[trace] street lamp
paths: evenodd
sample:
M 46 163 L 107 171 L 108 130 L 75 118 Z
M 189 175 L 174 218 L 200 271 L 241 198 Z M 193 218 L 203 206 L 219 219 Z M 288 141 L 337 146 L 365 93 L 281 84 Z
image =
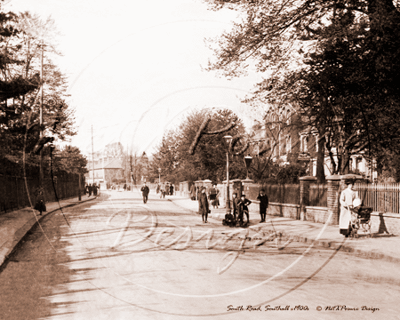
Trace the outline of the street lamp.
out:
M 227 214 L 230 214 L 231 210 L 230 201 L 229 182 L 229 152 L 231 145 L 232 140 L 232 136 L 228 135 L 226 136 L 224 136 L 224 138 L 228 145 L 228 148 L 226 154 L 227 163 L 226 168 L 227 183 L 226 194 L 226 210 Z
M 249 169 L 252 162 L 252 158 L 249 154 L 248 156 L 244 157 L 247 173 L 246 180 L 249 180 Z
M 161 184 L 160 176 L 161 170 L 161 168 L 158 168 L 159 176 L 159 184 Z

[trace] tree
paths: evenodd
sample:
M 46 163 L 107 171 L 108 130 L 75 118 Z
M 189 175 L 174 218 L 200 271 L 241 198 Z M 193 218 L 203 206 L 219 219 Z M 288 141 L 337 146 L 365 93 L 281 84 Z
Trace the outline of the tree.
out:
M 226 152 L 228 148 L 223 138 L 224 135 L 229 135 L 236 136 L 245 134 L 243 123 L 231 110 L 224 109 L 212 112 L 208 110 L 193 111 L 176 130 L 170 131 L 165 134 L 161 143 L 157 151 L 153 156 L 153 163 L 152 165 L 154 173 L 160 166 L 162 177 L 166 180 L 173 182 L 186 181 L 193 181 L 201 179 L 210 179 L 215 182 L 224 180 L 226 175 Z M 209 115 L 211 119 L 207 124 L 207 131 L 214 132 L 228 126 L 233 122 L 237 125 L 225 132 L 221 132 L 213 135 L 202 135 L 198 142 L 194 153 L 190 152 L 193 142 L 198 134 L 199 130 Z M 231 169 L 231 178 L 245 177 L 245 170 L 242 158 L 233 156 L 230 163 Z
M 53 152 L 53 166 L 55 169 L 55 171 L 65 171 L 67 172 L 84 174 L 88 172 L 86 167 L 88 162 L 85 156 L 83 156 L 79 148 L 72 146 L 68 145 L 61 149 L 55 149 Z
M 54 22 L 50 19 L 42 21 L 36 16 L 25 13 L 18 15 L 0 12 L 0 43 L 1 49 L 0 62 L 0 125 L 1 149 L 4 153 L 18 155 L 24 150 L 28 152 L 32 151 L 39 138 L 39 134 L 41 130 L 46 134 L 62 141 L 76 133 L 73 129 L 73 113 L 67 104 L 66 81 L 64 76 L 52 62 L 48 55 L 57 53 L 52 44 L 53 38 Z M 43 86 L 46 93 L 43 100 L 43 126 L 39 127 L 39 107 L 40 101 L 39 90 L 41 83 L 39 75 L 41 67 L 40 58 L 44 50 L 43 79 Z
M 308 124 L 317 128 L 320 136 L 319 147 L 326 146 L 335 166 L 335 172 L 342 173 L 346 171 L 349 155 L 356 152 L 367 152 L 370 159 L 387 154 L 387 150 L 396 152 L 400 130 L 396 120 L 400 113 L 400 58 L 400 15 L 397 2 L 386 0 L 343 0 L 317 1 L 313 0 L 293 1 L 257 0 L 253 1 L 222 0 L 220 1 L 207 1 L 216 9 L 228 7 L 241 11 L 244 17 L 242 21 L 235 24 L 233 30 L 225 33 L 215 42 L 217 46 L 215 50 L 216 61 L 209 64 L 209 70 L 216 70 L 229 77 L 242 75 L 251 59 L 254 63 L 257 71 L 266 73 L 266 79 L 258 84 L 254 92 L 255 100 L 282 103 L 293 103 L 298 105 Z M 323 170 L 323 148 L 320 148 L 318 168 Z M 333 152 L 336 152 L 337 164 L 334 160 Z M 388 132 L 387 127 L 395 129 Z

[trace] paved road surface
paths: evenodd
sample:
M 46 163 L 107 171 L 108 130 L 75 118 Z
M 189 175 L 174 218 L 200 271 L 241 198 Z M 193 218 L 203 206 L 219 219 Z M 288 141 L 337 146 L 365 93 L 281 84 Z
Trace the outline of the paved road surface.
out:
M 267 222 L 245 229 L 233 229 L 222 226 L 220 221 L 210 219 L 210 223 L 202 224 L 200 216 L 188 212 L 165 199 L 160 199 L 152 195 L 145 206 L 138 192 L 103 192 L 99 200 L 47 216 L 25 239 L 4 266 L 0 274 L 0 319 L 240 319 L 393 319 L 397 318 L 400 277 L 397 265 L 388 261 L 359 259 L 345 253 L 294 242 L 284 243 L 274 231 L 280 228 Z M 326 310 L 338 306 L 346 306 L 347 310 Z M 260 310 L 247 311 L 248 305 Z M 361 310 L 363 306 L 380 310 Z M 269 310 L 278 307 L 283 310 Z

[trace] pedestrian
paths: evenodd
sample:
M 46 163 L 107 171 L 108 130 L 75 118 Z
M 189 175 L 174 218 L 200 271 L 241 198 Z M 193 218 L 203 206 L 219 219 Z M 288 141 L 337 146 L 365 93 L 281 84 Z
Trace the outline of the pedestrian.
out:
M 46 212 L 46 208 L 45 204 L 44 193 L 42 188 L 39 188 L 37 191 L 36 202 L 34 208 L 35 210 L 39 211 L 39 215 L 42 215 L 42 212 Z
M 166 186 L 162 185 L 160 187 L 160 198 L 165 198 L 165 187 Z
M 96 196 L 97 196 L 97 189 L 98 191 L 97 186 L 96 184 L 93 184 L 93 188 L 92 186 L 93 190 L 93 195 Z
M 202 187 L 200 195 L 199 204 L 199 212 L 201 213 L 202 217 L 203 223 L 207 223 L 208 213 L 210 213 L 209 206 L 207 198 L 206 189 L 205 187 Z
M 90 197 L 92 194 L 93 189 L 92 184 L 89 184 L 88 189 L 88 196 Z
M 210 201 L 212 206 L 214 207 L 212 208 L 216 208 L 217 206 L 216 200 L 217 196 L 217 190 L 216 185 L 213 185 L 211 189 L 210 188 L 209 199 Z
M 174 187 L 172 183 L 170 186 L 170 195 L 174 195 Z
M 161 185 L 157 184 L 156 191 L 157 195 L 160 191 L 160 186 Z
M 351 228 L 351 222 L 352 214 L 351 210 L 353 206 L 353 202 L 355 199 L 359 199 L 357 192 L 353 190 L 355 180 L 350 179 L 346 179 L 345 182 L 346 188 L 341 192 L 340 199 L 340 213 L 339 222 L 340 234 L 342 234 L 346 237 L 350 236 Z
M 245 197 L 245 194 L 243 194 L 242 193 L 241 198 L 238 204 L 239 217 L 239 221 L 241 226 L 244 226 L 243 219 L 243 214 L 246 214 L 247 220 L 247 224 L 249 224 L 249 212 L 248 205 L 252 204 L 251 203 L 251 201 Z
M 265 193 L 265 189 L 261 189 L 259 194 L 257 198 L 258 201 L 260 201 L 260 213 L 261 219 L 260 223 L 265 222 L 266 217 L 266 213 L 268 206 L 269 202 L 268 201 L 268 197 Z
M 194 184 L 192 184 L 190 188 L 190 190 L 191 200 L 194 201 L 196 200 L 196 188 Z
M 145 182 L 141 189 L 142 194 L 143 198 L 143 202 L 146 203 L 147 203 L 149 191 L 150 191 L 149 188 L 146 184 Z
M 84 194 L 88 194 L 89 191 L 87 183 L 84 190 Z
M 124 191 L 126 191 L 127 187 L 127 184 L 125 182 L 123 186 Z
M 220 204 L 219 200 L 220 192 L 218 188 L 217 189 L 217 185 L 214 185 L 216 190 L 216 197 L 215 201 L 217 210 Z
M 198 185 L 196 188 L 197 189 L 196 193 L 197 195 L 197 199 L 199 206 L 199 212 L 197 213 L 201 214 L 200 207 L 200 201 L 201 189 Z

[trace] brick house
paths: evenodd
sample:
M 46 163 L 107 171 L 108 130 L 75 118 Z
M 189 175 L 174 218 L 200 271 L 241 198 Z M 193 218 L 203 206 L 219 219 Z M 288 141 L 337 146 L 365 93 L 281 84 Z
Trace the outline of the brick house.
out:
M 319 135 L 317 129 L 305 125 L 305 121 L 301 117 L 293 106 L 287 105 L 267 110 L 262 123 L 257 123 L 253 128 L 254 135 L 252 139 L 260 141 L 259 150 L 264 150 L 267 157 L 271 157 L 272 160 L 282 166 L 294 163 L 302 163 L 307 169 L 309 175 L 316 176 L 317 166 L 317 159 Z M 349 163 L 349 172 L 354 173 L 361 174 L 367 177 L 375 179 L 377 178 L 376 170 L 373 170 L 361 151 L 361 153 L 350 156 Z M 327 152 L 325 152 L 324 165 L 325 176 L 333 175 L 333 167 L 332 162 Z M 337 162 L 336 155 L 332 158 Z

